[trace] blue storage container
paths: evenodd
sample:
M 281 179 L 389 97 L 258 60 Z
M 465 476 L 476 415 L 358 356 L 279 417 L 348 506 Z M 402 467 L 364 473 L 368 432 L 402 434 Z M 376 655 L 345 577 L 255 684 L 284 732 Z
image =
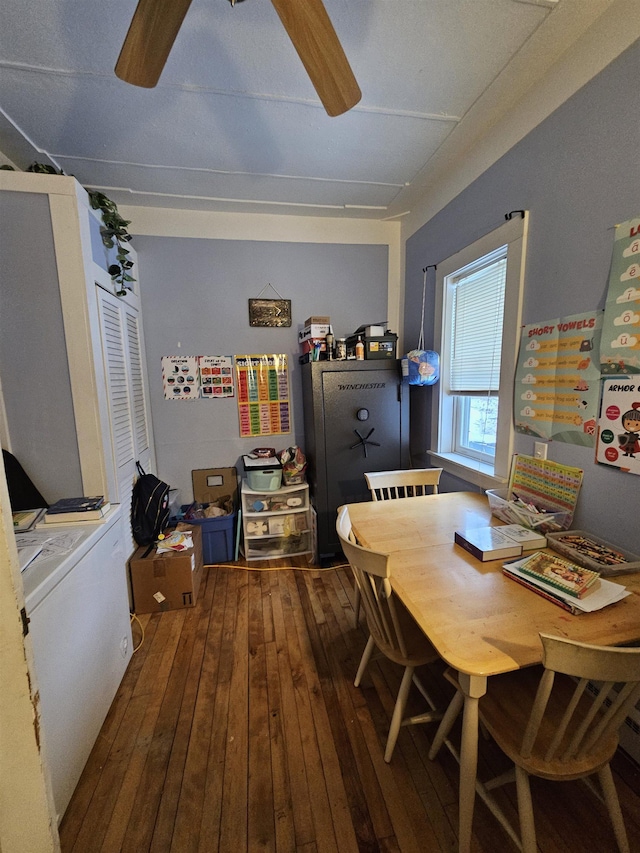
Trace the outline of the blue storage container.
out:
M 189 516 L 189 512 L 185 514 L 184 522 L 190 524 L 196 524 L 201 528 L 202 538 L 203 561 L 204 565 L 211 565 L 216 563 L 233 561 L 235 552 L 235 540 L 234 531 L 236 515 L 235 511 L 229 515 L 209 518 L 194 518 Z

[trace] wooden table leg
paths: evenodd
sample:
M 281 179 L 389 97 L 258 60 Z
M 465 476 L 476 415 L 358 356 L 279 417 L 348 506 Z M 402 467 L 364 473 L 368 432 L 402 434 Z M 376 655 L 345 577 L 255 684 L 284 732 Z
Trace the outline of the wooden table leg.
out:
M 464 704 L 460 760 L 459 815 L 459 853 L 469 853 L 471 846 L 472 825 L 475 795 L 475 786 L 477 770 L 478 736 L 478 700 L 486 691 L 486 677 L 470 676 L 459 672 L 459 682 L 464 694 Z

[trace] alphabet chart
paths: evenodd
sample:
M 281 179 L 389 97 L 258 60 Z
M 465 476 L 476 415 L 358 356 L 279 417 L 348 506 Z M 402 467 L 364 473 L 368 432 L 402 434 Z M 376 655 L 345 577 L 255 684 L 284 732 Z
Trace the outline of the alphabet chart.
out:
M 601 371 L 603 375 L 632 374 L 640 374 L 640 216 L 616 226 L 609 284 L 605 308 L 604 323 L 600 349 Z
M 523 327 L 514 386 L 514 418 L 516 432 L 591 447 L 595 444 L 596 421 L 598 410 L 600 370 L 597 363 L 602 323 L 602 311 L 592 311 Z

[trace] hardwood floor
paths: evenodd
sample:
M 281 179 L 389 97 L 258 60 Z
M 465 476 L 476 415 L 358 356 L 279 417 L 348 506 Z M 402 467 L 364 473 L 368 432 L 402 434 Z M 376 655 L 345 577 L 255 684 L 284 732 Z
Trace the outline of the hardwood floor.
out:
M 433 763 L 426 756 L 435 725 L 403 727 L 390 766 L 382 758 L 399 672 L 389 663 L 373 663 L 361 689 L 352 683 L 367 636 L 365 627 L 354 628 L 351 578 L 347 568 L 250 571 L 241 568 L 206 568 L 198 601 L 193 608 L 139 617 L 145 638 L 132 660 L 60 828 L 62 853 L 125 851 L 165 853 L 330 853 L 436 853 L 456 850 L 457 814 L 457 764 L 445 748 Z M 556 784 L 532 780 L 539 849 L 544 853 L 570 853 L 592 849 L 605 853 L 617 850 L 604 806 L 580 782 Z M 615 775 L 632 851 L 640 851 L 640 770 L 620 752 L 615 761 Z M 481 802 L 475 803 L 473 850 L 485 853 L 516 850 L 513 844 Z M 479 773 L 483 778 L 507 768 L 504 757 L 491 742 L 481 740 Z M 426 674 L 446 704 L 450 689 L 435 666 Z M 500 790 L 501 803 L 516 823 L 514 785 Z M 134 638 L 140 640 L 140 626 L 134 622 Z M 416 707 L 422 710 L 421 697 L 414 690 Z

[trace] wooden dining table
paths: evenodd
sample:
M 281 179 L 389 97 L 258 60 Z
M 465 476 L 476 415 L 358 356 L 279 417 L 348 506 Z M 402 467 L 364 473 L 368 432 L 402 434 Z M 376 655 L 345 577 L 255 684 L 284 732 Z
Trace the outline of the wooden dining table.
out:
M 478 700 L 486 693 L 488 677 L 542 663 L 540 632 L 601 645 L 622 645 L 640 641 L 640 574 L 632 573 L 614 578 L 632 593 L 624 599 L 595 612 L 573 615 L 510 579 L 501 572 L 504 560 L 482 562 L 453 542 L 455 530 L 502 524 L 491 515 L 486 496 L 477 493 L 457 492 L 378 502 L 366 502 L 348 505 L 353 532 L 362 546 L 391 555 L 391 585 L 445 662 L 457 671 L 464 698 L 460 760 L 459 815 L 459 852 L 470 850 L 476 782 L 478 735 Z

